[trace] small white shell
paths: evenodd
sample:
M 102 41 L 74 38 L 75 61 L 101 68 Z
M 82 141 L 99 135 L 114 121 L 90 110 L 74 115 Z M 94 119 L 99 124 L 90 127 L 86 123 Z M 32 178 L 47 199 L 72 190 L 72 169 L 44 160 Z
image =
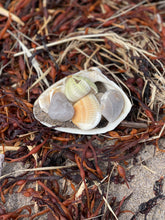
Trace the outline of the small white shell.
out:
M 122 96 L 124 100 L 124 105 L 121 113 L 118 118 L 114 121 L 112 122 L 108 122 L 105 126 L 101 127 L 96 127 L 92 129 L 88 130 L 83 130 L 79 128 L 72 126 L 69 124 L 62 125 L 58 125 L 55 129 L 59 131 L 71 133 L 76 134 L 82 134 L 86 135 L 99 134 L 107 132 L 112 130 L 119 125 L 119 124 L 128 114 L 131 109 L 131 102 L 121 88 L 115 83 L 107 78 L 98 68 L 94 67 L 93 67 L 88 70 L 84 70 L 77 72 L 79 73 L 74 74 L 74 76 L 81 76 L 89 78 L 91 81 L 96 83 L 97 85 L 97 82 L 101 82 L 105 88 L 104 87 L 105 91 L 103 93 L 111 89 L 118 91 Z M 60 86 L 64 89 L 66 78 L 63 78 L 63 79 L 57 82 L 50 87 L 42 93 L 40 97 L 38 98 L 34 104 L 33 112 L 36 119 L 40 121 L 43 124 L 49 127 L 55 126 L 54 121 L 50 120 L 47 119 L 46 114 L 44 111 L 46 112 L 42 105 L 40 105 L 41 100 L 40 102 L 39 100 L 41 99 L 52 91 L 52 89 L 56 89 Z
M 119 117 L 122 112 L 124 105 L 124 99 L 120 92 L 119 91 L 110 89 L 109 91 L 105 92 L 102 96 L 100 101 L 101 103 L 101 110 L 102 114 L 109 122 L 113 122 L 114 121 Z
M 58 87 L 53 87 L 45 93 L 45 92 L 41 94 L 39 100 L 39 104 L 42 110 L 46 113 L 48 113 L 48 109 L 51 101 L 52 96 L 57 92 L 64 92 L 64 87 L 62 86 L 56 86 Z
M 71 103 L 69 102 L 64 94 L 60 92 L 57 92 L 52 96 L 51 101 L 48 110 L 48 114 L 51 119 L 56 120 L 61 122 L 65 122 L 66 121 L 71 120 L 74 114 L 74 109 Z
M 89 94 L 84 97 L 76 102 L 73 107 L 74 107 L 75 114 L 74 115 L 72 119 L 72 122 L 79 128 L 83 130 L 89 130 L 95 128 L 99 123 L 101 119 L 101 111 L 100 104 L 94 94 Z

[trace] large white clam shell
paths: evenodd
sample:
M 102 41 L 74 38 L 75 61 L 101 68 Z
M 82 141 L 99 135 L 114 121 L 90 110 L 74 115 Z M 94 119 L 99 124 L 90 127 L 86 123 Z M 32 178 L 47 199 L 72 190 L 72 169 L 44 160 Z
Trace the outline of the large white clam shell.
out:
M 75 76 L 81 76 L 89 78 L 91 81 L 96 83 L 97 85 L 97 82 L 101 82 L 104 87 L 105 91 L 102 92 L 104 93 L 111 89 L 119 92 L 123 98 L 124 102 L 124 105 L 122 111 L 117 119 L 111 122 L 109 122 L 104 126 L 100 126 L 93 128 L 89 130 L 83 130 L 79 128 L 75 127 L 69 123 L 63 124 L 57 124 L 53 121 L 47 115 L 48 110 L 46 109 L 49 107 L 45 107 L 43 103 L 44 103 L 44 96 L 47 97 L 57 88 L 64 88 L 66 78 L 64 78 L 60 80 L 51 86 L 41 94 L 39 98 L 35 101 L 33 111 L 35 118 L 41 122 L 43 124 L 49 127 L 51 127 L 55 126 L 54 130 L 55 129 L 59 131 L 71 133 L 76 134 L 81 134 L 88 135 L 99 134 L 107 132 L 112 130 L 119 125 L 121 121 L 123 121 L 130 111 L 132 106 L 130 101 L 122 89 L 115 83 L 107 78 L 98 68 L 94 67 L 93 67 L 88 70 L 83 70 L 76 73 Z M 41 101 L 38 100 L 42 100 L 42 105 L 40 105 Z

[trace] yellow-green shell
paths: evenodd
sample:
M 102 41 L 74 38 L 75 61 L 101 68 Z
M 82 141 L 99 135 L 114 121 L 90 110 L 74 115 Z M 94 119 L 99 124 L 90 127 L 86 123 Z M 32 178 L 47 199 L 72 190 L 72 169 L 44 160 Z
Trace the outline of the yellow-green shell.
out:
M 76 102 L 77 101 L 88 94 L 92 90 L 95 92 L 93 93 L 97 93 L 97 88 L 94 82 L 90 81 L 91 80 L 86 77 L 78 76 L 71 76 L 66 79 L 65 88 L 65 94 L 68 100 L 72 102 Z

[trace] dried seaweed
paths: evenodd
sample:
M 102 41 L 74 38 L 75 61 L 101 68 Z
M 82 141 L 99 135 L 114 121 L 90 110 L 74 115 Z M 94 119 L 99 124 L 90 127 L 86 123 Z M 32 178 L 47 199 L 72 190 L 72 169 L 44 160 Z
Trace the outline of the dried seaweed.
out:
M 118 202 L 115 197 L 107 200 L 106 195 L 101 187 L 114 179 L 116 184 L 123 182 L 130 186 L 123 164 L 127 160 L 136 156 L 146 142 L 154 144 L 157 150 L 164 151 L 159 145 L 160 138 L 165 137 L 164 105 L 165 89 L 164 71 L 165 61 L 165 28 L 163 24 L 164 8 L 163 2 L 147 1 L 98 1 L 80 1 L 76 0 L 54 1 L 13 0 L 0 3 L 0 88 L 0 138 L 1 144 L 0 153 L 5 155 L 5 161 L 9 163 L 18 162 L 28 163 L 28 168 L 15 172 L 6 174 L 0 177 L 0 186 L 1 200 L 5 205 L 5 197 L 8 193 L 18 192 L 28 197 L 32 197 L 33 201 L 38 207 L 38 213 L 31 214 L 32 205 L 28 205 L 10 213 L 2 206 L 0 213 L 0 219 L 18 219 L 25 216 L 21 214 L 24 209 L 28 211 L 27 215 L 31 220 L 46 213 L 56 219 L 77 219 L 92 218 L 117 219 L 123 211 L 122 206 L 126 198 Z M 102 135 L 84 136 L 63 133 L 44 126 L 34 119 L 33 112 L 33 103 L 48 86 L 62 78 L 90 66 L 98 66 L 108 78 L 114 81 L 125 91 L 132 101 L 133 107 L 126 119 L 115 130 Z M 156 191 L 154 199 L 144 204 L 151 209 L 162 196 L 160 187 L 161 183 L 154 187 Z M 37 184 L 38 189 L 29 187 L 31 182 Z M 138 211 L 147 215 L 150 209 L 143 210 Z M 108 163 L 107 167 L 102 168 L 102 163 Z M 114 170 L 119 174 L 115 177 Z

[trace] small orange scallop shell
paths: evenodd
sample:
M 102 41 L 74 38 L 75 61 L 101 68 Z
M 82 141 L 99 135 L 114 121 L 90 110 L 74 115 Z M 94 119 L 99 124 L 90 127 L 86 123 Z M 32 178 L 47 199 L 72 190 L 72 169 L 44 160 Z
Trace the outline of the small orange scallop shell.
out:
M 96 127 L 99 123 L 101 119 L 101 110 L 100 105 L 96 97 L 92 94 L 89 94 L 87 95 L 75 103 L 73 107 L 74 107 L 75 114 L 74 115 L 72 119 L 72 122 L 78 127 L 83 130 L 89 130 Z

